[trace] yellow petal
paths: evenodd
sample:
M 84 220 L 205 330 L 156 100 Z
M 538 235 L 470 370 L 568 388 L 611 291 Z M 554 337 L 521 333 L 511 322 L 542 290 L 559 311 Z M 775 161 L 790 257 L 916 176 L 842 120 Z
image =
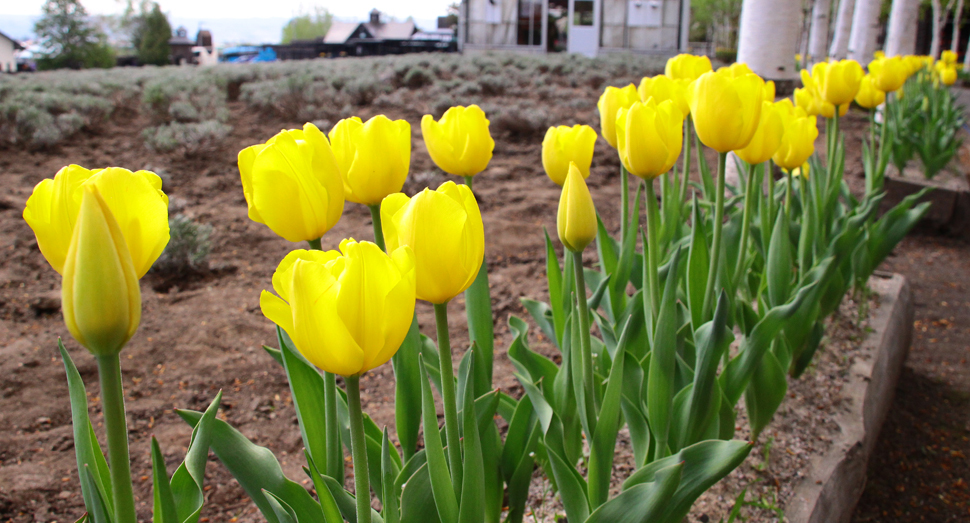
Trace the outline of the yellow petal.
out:
M 557 220 L 557 228 L 560 240 L 566 248 L 574 252 L 582 252 L 588 244 L 595 240 L 597 229 L 597 221 L 595 207 L 587 186 L 584 180 L 576 167 L 572 164 L 560 197 Z

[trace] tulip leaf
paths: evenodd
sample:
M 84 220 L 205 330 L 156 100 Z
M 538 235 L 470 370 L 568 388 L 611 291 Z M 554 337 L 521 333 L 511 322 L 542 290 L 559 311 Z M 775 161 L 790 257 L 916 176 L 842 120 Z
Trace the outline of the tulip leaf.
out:
M 745 402 L 752 433 L 751 439 L 755 441 L 769 422 L 784 399 L 788 389 L 787 382 L 786 368 L 780 363 L 773 351 L 769 350 L 764 356 L 752 375 L 750 384 L 745 392 Z M 777 340 L 776 345 L 781 341 Z
M 381 444 L 381 470 L 383 482 L 382 487 L 383 491 L 382 502 L 382 516 L 385 523 L 400 523 L 400 518 L 399 501 L 400 495 L 396 487 L 396 477 L 400 473 L 400 469 L 391 458 L 392 446 L 389 439 L 387 429 L 385 427 Z M 398 452 L 393 450 L 395 454 Z
M 561 347 L 561 334 L 557 332 L 557 328 L 555 322 L 554 311 L 548 304 L 522 297 L 520 302 L 530 314 L 543 333 L 559 347 Z
M 474 391 L 476 397 L 485 393 L 491 389 L 494 345 L 494 324 L 489 286 L 487 262 L 483 260 L 481 267 L 473 283 L 465 292 L 465 302 L 468 326 L 469 340 L 474 346 L 472 350 L 476 361 L 474 379 Z
M 357 523 L 356 505 L 356 501 L 355 497 L 345 490 L 336 480 L 329 476 L 320 475 L 322 481 L 332 497 L 342 517 L 349 523 Z M 371 517 L 372 523 L 383 523 L 382 517 L 373 509 L 371 509 Z M 316 518 L 309 521 L 318 521 Z M 302 516 L 298 515 L 302 520 Z
M 421 399 L 420 372 L 421 360 L 420 355 L 422 342 L 416 316 L 412 320 L 411 326 L 401 346 L 392 358 L 391 362 L 395 378 L 395 424 L 398 438 L 405 460 L 410 459 L 417 450 L 419 432 L 421 420 Z
M 270 492 L 264 489 L 263 493 L 277 518 L 282 523 L 299 523 L 295 513 L 291 507 L 282 500 Z
M 619 495 L 605 503 L 592 513 L 585 523 L 653 523 L 662 521 L 660 517 L 667 505 L 670 498 L 676 491 L 681 481 L 684 464 L 678 463 L 657 472 L 655 481 L 638 484 L 624 491 Z
M 527 323 L 514 315 L 510 315 L 508 322 L 509 328 L 514 337 L 507 351 L 509 357 L 513 365 L 519 373 L 529 377 L 533 383 L 543 383 L 543 387 L 551 387 L 554 382 L 559 369 L 554 362 L 530 349 L 527 344 L 529 327 Z
M 588 269 L 584 269 L 584 274 L 587 282 L 593 285 L 595 290 L 591 296 L 587 301 L 588 308 L 592 311 L 600 307 L 601 303 L 604 305 L 604 312 L 611 321 L 614 321 L 613 312 L 609 302 L 601 302 L 608 289 L 611 278 L 610 273 L 604 276 L 600 273 L 596 271 Z
M 153 523 L 181 523 L 178 516 L 172 491 L 163 456 L 156 438 L 152 435 L 151 442 L 152 472 L 153 482 Z
M 280 350 L 264 345 L 262 347 L 278 364 L 282 366 L 284 365 L 283 360 L 282 354 Z
M 422 366 L 421 370 L 422 380 L 423 414 L 425 453 L 435 504 L 441 521 L 453 522 L 458 520 L 458 505 L 442 442 L 438 428 L 437 413 L 427 375 Z
M 705 321 L 703 313 L 703 305 L 710 263 L 710 257 L 706 227 L 706 223 L 701 217 L 698 201 L 695 194 L 692 201 L 692 228 L 691 241 L 688 258 L 688 264 L 686 285 L 688 305 L 691 313 L 691 321 L 694 331 L 698 330 Z
M 466 387 L 461 415 L 464 434 L 462 439 L 463 457 L 462 487 L 458 523 L 483 523 L 485 514 L 485 490 L 484 463 L 477 415 L 475 410 L 474 387 Z M 475 362 L 469 361 L 470 374 L 474 375 Z
M 668 271 L 666 283 L 660 307 L 651 355 L 651 363 L 647 379 L 647 416 L 653 435 L 657 440 L 658 456 L 665 456 L 667 452 L 668 436 L 671 419 L 671 411 L 674 392 L 674 381 L 676 369 L 677 334 L 678 328 L 676 314 L 676 281 L 680 250 L 675 250 L 672 261 L 672 269 Z
M 700 440 L 717 416 L 720 396 L 720 391 L 717 385 L 717 370 L 723 355 L 732 341 L 730 333 L 726 327 L 727 315 L 729 306 L 726 293 L 722 290 L 718 300 L 713 319 L 700 327 L 694 336 L 697 349 L 697 360 L 689 405 L 689 413 L 684 438 L 688 445 Z
M 221 402 L 222 394 L 221 389 L 205 411 L 201 420 L 193 429 L 188 449 L 184 460 L 172 476 L 170 485 L 177 511 L 177 518 L 180 523 L 196 523 L 199 519 L 202 507 L 204 503 L 203 488 L 205 471 L 211 440 L 212 426 Z
M 562 346 L 564 328 L 568 307 L 564 301 L 563 273 L 560 269 L 557 255 L 547 230 L 543 228 L 546 250 L 546 271 L 549 293 L 550 307 L 555 333 L 554 340 L 558 348 Z
M 66 371 L 71 407 L 74 444 L 80 482 L 85 506 L 96 522 L 104 521 L 94 509 L 96 503 L 102 503 L 104 507 L 113 507 L 110 472 L 89 417 L 87 397 L 83 381 L 73 361 L 59 338 L 58 345 Z M 87 481 L 85 470 L 90 470 L 91 478 Z M 106 515 L 113 509 L 107 508 Z
M 608 498 L 617 437 L 619 428 L 625 357 L 625 349 L 629 336 L 630 328 L 621 335 L 616 356 L 613 360 L 604 396 L 601 405 L 591 446 L 588 470 L 588 482 L 590 507 L 594 508 L 603 504 Z
M 108 503 L 101 491 L 96 486 L 97 479 L 89 467 L 86 464 L 80 471 L 80 482 L 82 486 L 82 493 L 85 488 L 93 493 L 91 505 L 86 507 L 90 516 L 94 523 L 111 523 L 113 519 L 112 507 Z
M 304 447 L 304 455 L 308 464 L 303 471 L 310 477 L 313 484 L 321 507 L 322 519 L 323 523 L 343 523 L 343 518 L 332 493 L 324 480 L 308 451 Z
M 425 463 L 410 476 L 403 488 L 401 504 L 401 523 L 440 523 L 440 519 L 431 493 L 433 489 L 431 482 L 428 465 Z

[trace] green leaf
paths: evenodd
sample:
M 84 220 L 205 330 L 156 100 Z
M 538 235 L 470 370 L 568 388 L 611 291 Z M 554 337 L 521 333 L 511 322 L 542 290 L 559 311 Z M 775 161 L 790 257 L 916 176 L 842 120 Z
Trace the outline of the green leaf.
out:
M 438 428 L 437 413 L 430 385 L 423 367 L 421 368 L 422 384 L 424 437 L 425 443 L 425 454 L 435 503 L 440 520 L 446 522 L 453 522 L 458 520 L 458 504 Z
M 674 392 L 674 376 L 676 369 L 676 355 L 677 347 L 676 336 L 678 329 L 676 313 L 676 281 L 680 250 L 675 250 L 672 261 L 672 269 L 668 271 L 667 279 L 661 303 L 651 356 L 651 362 L 647 382 L 647 416 L 653 435 L 657 439 L 658 452 L 660 456 L 666 455 L 669 428 L 671 421 L 671 409 Z
M 704 322 L 703 309 L 704 297 L 710 263 L 710 258 L 705 221 L 701 217 L 698 201 L 695 194 L 692 203 L 692 226 L 691 241 L 688 258 L 687 282 L 686 282 L 688 306 L 690 310 L 692 327 L 696 332 Z
M 660 522 L 660 517 L 680 483 L 684 464 L 679 462 L 658 472 L 655 481 L 636 485 L 624 491 L 619 495 L 605 503 L 592 513 L 585 523 L 655 523 Z
M 96 483 L 97 480 L 90 468 L 86 464 L 80 472 L 80 482 L 82 486 L 82 493 L 85 488 L 93 493 L 91 506 L 87 507 L 90 518 L 95 523 L 111 523 L 113 516 L 111 509 L 101 491 L 97 488 Z
M 304 455 L 309 466 L 304 467 L 304 472 L 310 477 L 320 503 L 323 523 L 343 523 L 343 518 L 333 496 L 308 451 L 304 448 Z
M 287 503 L 268 491 L 264 490 L 262 491 L 277 518 L 282 523 L 298 523 L 297 517 L 294 511 Z
M 620 417 L 626 347 L 629 329 L 624 331 L 618 346 L 618 352 L 613 362 L 604 396 L 602 402 L 591 447 L 588 474 L 588 483 L 590 507 L 594 508 L 600 506 L 607 500 L 608 496 Z
M 409 459 L 417 452 L 418 437 L 421 420 L 421 408 L 422 400 L 421 395 L 420 374 L 422 342 L 417 320 L 415 316 L 401 346 L 391 361 L 395 378 L 395 423 L 397 434 L 405 460 Z
M 174 499 L 169 481 L 164 459 L 156 438 L 152 435 L 151 444 L 153 487 L 153 523 L 181 523 L 178 517 Z
M 511 314 L 508 321 L 510 331 L 514 337 L 507 351 L 510 360 L 518 372 L 529 377 L 535 384 L 543 380 L 543 387 L 551 387 L 559 370 L 555 363 L 544 356 L 534 352 L 527 345 L 528 323 Z
M 433 488 L 430 477 L 427 463 L 424 463 L 407 481 L 403 489 L 401 505 L 401 523 L 441 523 L 431 492 Z
M 562 347 L 562 339 L 564 330 L 565 320 L 568 310 L 564 302 L 563 273 L 560 269 L 557 255 L 547 230 L 543 228 L 546 250 L 546 273 L 549 292 L 550 308 L 554 326 L 555 335 L 553 339 L 558 347 Z
M 205 411 L 201 420 L 193 429 L 189 447 L 183 462 L 172 476 L 170 485 L 176 507 L 177 520 L 181 523 L 194 523 L 198 521 L 204 501 L 203 490 L 205 470 L 211 441 L 212 426 L 221 402 L 222 394 L 221 389 Z
M 330 476 L 319 476 L 332 496 L 343 518 L 349 523 L 357 523 L 356 506 L 356 502 L 355 497 L 348 492 L 344 490 L 340 484 Z M 371 509 L 371 515 L 372 523 L 384 523 L 381 517 L 375 510 Z M 312 519 L 308 521 L 317 521 L 317 519 Z M 302 522 L 302 516 L 298 515 Z
M 751 440 L 756 441 L 761 432 L 771 420 L 775 412 L 784 399 L 788 389 L 787 387 L 786 370 L 772 351 L 768 351 L 753 373 L 750 384 L 745 392 L 745 401 L 752 432 Z
M 461 499 L 459 509 L 458 523 L 483 523 L 485 513 L 485 488 L 484 465 L 479 428 L 474 403 L 474 391 L 470 388 L 466 388 L 462 411 L 463 425 L 465 429 L 462 441 L 463 452 L 463 465 Z M 471 362 L 471 372 L 474 376 L 475 362 Z
M 479 271 L 471 286 L 465 291 L 466 309 L 470 342 L 474 345 L 473 352 L 475 359 L 474 393 L 476 397 L 481 395 L 491 390 L 494 346 L 494 329 L 489 286 L 487 262 L 483 260 Z
M 794 265 L 791 252 L 792 248 L 789 233 L 789 225 L 786 213 L 780 211 L 774 226 L 768 251 L 768 257 L 766 270 L 769 304 L 775 306 L 785 303 L 790 296 L 792 275 Z M 807 230 L 803 228 L 803 235 Z
M 556 330 L 554 314 L 553 310 L 548 304 L 523 297 L 519 301 L 530 314 L 545 335 L 556 344 L 560 348 L 560 335 Z
M 728 308 L 728 296 L 722 291 L 719 297 L 712 321 L 706 323 L 699 328 L 694 337 L 697 348 L 697 357 L 685 437 L 685 444 L 691 444 L 698 441 L 716 419 L 718 412 L 720 393 L 717 383 L 717 372 L 719 364 L 733 337 L 726 327 Z
M 392 445 L 389 440 L 386 427 L 383 432 L 381 455 L 381 469 L 383 478 L 382 515 L 385 523 L 400 523 L 399 498 L 400 494 L 395 487 L 395 480 L 400 471 L 395 462 L 391 459 Z M 396 450 L 392 451 L 396 454 Z

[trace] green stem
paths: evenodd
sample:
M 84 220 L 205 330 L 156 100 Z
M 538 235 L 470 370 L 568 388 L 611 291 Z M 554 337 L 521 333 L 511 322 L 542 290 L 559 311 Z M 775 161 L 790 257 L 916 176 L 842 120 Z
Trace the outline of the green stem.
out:
M 375 204 L 373 205 L 368 205 L 371 214 L 374 233 L 375 242 L 377 246 L 386 251 L 385 241 L 383 235 L 380 208 L 380 204 Z
M 736 269 L 733 280 L 736 286 L 740 281 L 747 256 L 747 247 L 749 232 L 750 220 L 754 198 L 754 190 L 755 166 L 749 165 L 748 167 L 745 192 L 740 245 Z
M 793 177 L 790 171 L 786 171 L 787 181 L 786 188 L 785 211 L 786 215 L 790 218 L 791 217 L 791 213 L 790 209 L 793 190 Z
M 460 490 L 463 474 L 460 443 L 455 385 L 448 323 L 447 302 L 440 304 L 434 304 L 439 354 L 441 380 L 441 392 L 444 411 L 446 439 L 452 478 L 456 495 L 460 500 Z
M 680 188 L 679 202 L 684 202 L 686 198 L 687 190 L 689 183 L 690 176 L 691 156 L 692 136 L 693 132 L 692 127 L 692 120 L 689 114 L 686 119 L 684 131 L 685 152 L 683 162 L 683 182 Z
M 660 295 L 658 271 L 659 259 L 658 224 L 659 213 L 657 209 L 657 202 L 652 179 L 646 182 L 647 228 L 647 273 L 649 289 L 651 300 L 651 311 L 655 322 L 659 313 L 660 301 Z
M 629 175 L 627 169 L 621 164 L 621 234 L 620 243 L 622 244 L 628 232 L 629 226 L 629 187 L 628 183 L 629 179 Z
M 114 500 L 114 521 L 118 523 L 137 523 L 131 480 L 129 451 L 123 389 L 119 354 L 97 356 L 105 427 L 108 447 L 108 459 L 110 466 L 111 487 Z
M 770 223 L 774 223 L 776 217 L 775 200 L 775 183 L 773 165 L 770 159 L 766 164 L 766 170 L 765 175 L 767 179 L 768 188 L 767 191 L 768 197 L 767 201 L 768 203 Z M 770 224 L 769 229 L 770 231 Z
M 473 184 L 474 176 L 463 176 L 466 185 L 468 186 L 470 190 L 473 190 Z
M 884 158 L 884 148 L 888 138 L 889 110 L 890 103 L 894 96 L 894 93 L 887 93 L 887 96 L 883 111 L 883 119 L 881 127 L 877 161 L 877 165 L 874 178 L 873 189 L 875 191 L 881 190 L 883 186 L 884 174 L 889 157 L 887 154 Z
M 319 238 L 317 239 L 311 240 L 307 240 L 307 242 L 311 250 L 322 250 L 321 243 L 321 239 Z
M 367 460 L 366 443 L 363 422 L 363 415 L 360 397 L 359 375 L 345 376 L 352 447 L 352 456 L 354 468 L 354 477 L 357 519 L 357 523 L 371 523 L 369 472 Z
M 595 413 L 598 409 L 595 406 L 596 400 L 594 392 L 594 377 L 592 361 L 590 333 L 590 320 L 586 292 L 586 288 L 582 256 L 582 252 L 572 252 L 576 287 L 576 295 L 579 308 L 580 336 L 580 346 L 583 369 L 583 382 L 586 396 L 587 414 L 588 418 L 595 418 L 589 413 L 589 409 L 592 405 Z
M 710 317 L 716 277 L 720 259 L 724 209 L 725 173 L 727 153 L 719 153 L 718 162 L 717 179 L 715 193 L 715 208 L 713 242 L 707 283 L 704 298 L 703 317 L 706 319 Z

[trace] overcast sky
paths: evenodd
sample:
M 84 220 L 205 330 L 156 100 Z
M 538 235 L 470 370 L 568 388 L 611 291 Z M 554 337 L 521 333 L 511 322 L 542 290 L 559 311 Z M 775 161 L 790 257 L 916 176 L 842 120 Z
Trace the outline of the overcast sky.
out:
M 393 16 L 402 19 L 409 16 L 419 19 L 432 19 L 446 14 L 447 6 L 455 0 L 381 0 L 351 1 L 325 0 L 317 2 L 302 0 L 226 0 L 157 0 L 162 9 L 171 16 L 199 18 L 234 18 L 289 17 L 304 11 L 312 11 L 315 5 L 327 8 L 339 19 L 357 20 L 365 18 L 372 7 Z M 44 0 L 5 0 L 0 3 L 0 15 L 40 15 Z M 90 14 L 114 14 L 123 10 L 124 2 L 117 0 L 81 0 Z

